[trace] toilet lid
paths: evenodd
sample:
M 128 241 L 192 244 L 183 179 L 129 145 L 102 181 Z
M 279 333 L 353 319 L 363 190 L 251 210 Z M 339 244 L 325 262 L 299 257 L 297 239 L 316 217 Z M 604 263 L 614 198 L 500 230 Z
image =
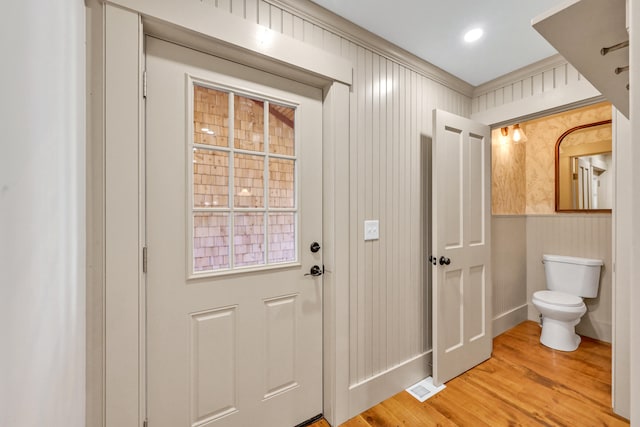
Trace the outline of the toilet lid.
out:
M 583 302 L 581 298 L 577 296 L 556 291 L 544 290 L 546 291 L 539 291 L 534 293 L 534 297 L 539 301 L 554 305 L 574 307 L 581 306 Z

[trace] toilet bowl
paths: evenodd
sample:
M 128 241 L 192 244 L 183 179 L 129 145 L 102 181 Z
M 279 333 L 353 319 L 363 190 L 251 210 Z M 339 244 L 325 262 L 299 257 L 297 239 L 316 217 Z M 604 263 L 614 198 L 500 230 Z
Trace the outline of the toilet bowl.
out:
M 573 351 L 577 349 L 582 339 L 575 332 L 575 327 L 587 310 L 582 297 L 595 298 L 598 292 L 600 271 L 602 264 L 601 260 L 553 255 L 543 255 L 543 261 L 545 268 L 545 275 L 548 289 L 535 292 L 532 297 L 532 303 L 542 316 L 542 328 L 540 342 L 547 347 L 563 351 Z
M 543 316 L 543 323 L 540 341 L 545 346 L 559 350 L 566 351 L 573 351 L 577 349 L 581 341 L 580 336 L 575 333 L 575 327 L 587 310 L 582 298 L 561 292 L 544 290 L 535 292 L 532 299 L 533 304 Z

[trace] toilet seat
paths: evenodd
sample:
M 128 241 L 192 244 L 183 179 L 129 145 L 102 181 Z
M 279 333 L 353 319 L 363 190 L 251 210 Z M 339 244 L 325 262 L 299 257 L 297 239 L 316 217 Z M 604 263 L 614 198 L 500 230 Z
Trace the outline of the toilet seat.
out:
M 557 306 L 572 307 L 579 307 L 584 303 L 581 297 L 557 291 L 544 290 L 542 291 L 538 291 L 534 293 L 533 298 L 541 302 Z

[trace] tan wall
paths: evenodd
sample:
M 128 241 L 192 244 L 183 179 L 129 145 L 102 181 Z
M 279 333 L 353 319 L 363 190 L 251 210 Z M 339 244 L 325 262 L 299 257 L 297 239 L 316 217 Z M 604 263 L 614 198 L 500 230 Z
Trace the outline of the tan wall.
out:
M 494 129 L 492 134 L 493 158 L 492 179 L 493 185 L 492 208 L 494 214 L 555 214 L 555 145 L 559 137 L 567 130 L 576 126 L 603 120 L 611 119 L 611 107 L 609 103 L 601 103 L 595 105 L 522 123 L 521 126 L 527 136 L 526 143 L 515 144 L 510 140 L 503 144 L 499 141 L 500 129 Z
M 546 118 L 526 122 L 522 126 L 528 138 L 526 144 L 526 214 L 551 214 L 555 212 L 555 145 L 559 137 L 567 130 L 576 126 L 608 119 L 611 119 L 611 107 L 609 103 L 602 103 L 594 106 L 586 107 Z
M 526 145 L 523 143 L 515 144 L 508 140 L 501 141 L 501 137 L 500 129 L 492 129 L 492 213 L 495 215 L 520 215 L 526 213 Z

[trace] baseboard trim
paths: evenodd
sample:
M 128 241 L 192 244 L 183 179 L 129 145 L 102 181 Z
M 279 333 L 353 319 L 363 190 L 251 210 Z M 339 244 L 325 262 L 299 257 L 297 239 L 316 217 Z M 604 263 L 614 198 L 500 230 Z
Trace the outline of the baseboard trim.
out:
M 497 316 L 493 320 L 493 337 L 497 336 L 528 319 L 528 304 L 524 304 L 519 306 Z
M 359 383 L 350 386 L 349 393 L 349 418 L 359 414 L 386 399 L 405 389 L 428 376 L 432 374 L 432 351 L 430 350 L 371 378 Z
M 612 324 L 609 322 L 604 322 L 586 318 L 583 316 L 580 323 L 576 327 L 576 333 L 601 341 L 608 343 L 612 343 Z

